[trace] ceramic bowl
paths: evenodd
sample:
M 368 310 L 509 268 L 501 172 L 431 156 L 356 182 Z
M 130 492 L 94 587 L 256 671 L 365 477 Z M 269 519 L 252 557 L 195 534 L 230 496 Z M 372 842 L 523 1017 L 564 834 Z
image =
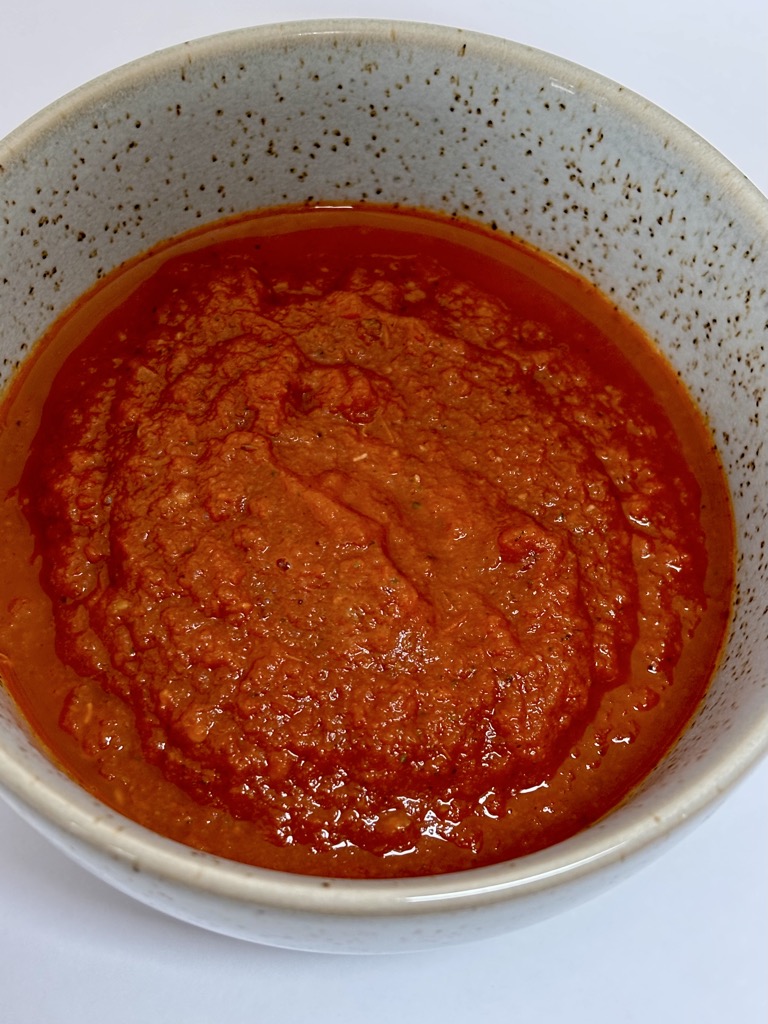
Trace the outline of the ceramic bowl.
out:
M 674 119 L 618 85 L 571 63 L 511 42 L 443 27 L 357 20 L 255 27 L 181 45 L 123 67 L 70 94 L 23 125 L 0 145 L 0 341 L 5 380 L 51 321 L 100 276 L 159 241 L 218 218 L 261 207 L 304 202 L 407 203 L 476 219 L 526 238 L 585 275 L 646 329 L 685 379 L 709 420 L 732 486 L 738 537 L 737 592 L 733 625 L 724 658 L 700 712 L 675 748 L 626 803 L 592 828 L 543 852 L 486 868 L 420 879 L 340 881 L 255 869 L 196 852 L 151 833 L 99 804 L 52 765 L 38 748 L 5 692 L 0 693 L 0 784 L 11 805 L 58 846 L 106 881 L 160 910 L 219 932 L 277 946 L 326 951 L 409 950 L 492 935 L 531 923 L 602 891 L 704 815 L 762 754 L 768 745 L 767 504 L 766 344 L 768 261 L 768 202 L 727 161 Z

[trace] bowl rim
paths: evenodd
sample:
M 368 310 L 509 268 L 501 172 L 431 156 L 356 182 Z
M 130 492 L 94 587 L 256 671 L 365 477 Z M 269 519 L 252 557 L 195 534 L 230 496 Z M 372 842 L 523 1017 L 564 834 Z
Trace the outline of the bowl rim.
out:
M 511 896 L 536 894 L 657 847 L 685 824 L 699 820 L 768 753 L 768 707 L 737 740 L 726 742 L 715 763 L 677 794 L 667 793 L 653 805 L 653 813 L 634 813 L 631 801 L 625 802 L 600 821 L 564 842 L 516 859 L 453 873 L 405 878 L 351 879 L 304 875 L 246 865 L 195 850 L 153 832 L 110 809 L 54 768 L 42 774 L 21 763 L 0 743 L 0 782 L 23 815 L 26 809 L 37 812 L 60 830 L 150 875 L 212 895 L 278 909 L 342 916 L 412 915 L 486 905 Z M 717 150 L 671 114 L 613 80 L 560 56 L 508 39 L 475 31 L 424 22 L 360 18 L 327 18 L 252 25 L 181 42 L 140 57 L 84 83 L 39 111 L 0 141 L 0 172 L 27 157 L 30 148 L 103 98 L 162 76 L 182 63 L 228 55 L 245 47 L 253 54 L 324 37 L 382 41 L 437 48 L 453 55 L 464 46 L 487 59 L 545 73 L 554 81 L 585 90 L 630 118 L 652 126 L 674 140 L 675 149 L 709 178 L 719 180 L 735 206 L 768 238 L 768 201 L 755 185 Z

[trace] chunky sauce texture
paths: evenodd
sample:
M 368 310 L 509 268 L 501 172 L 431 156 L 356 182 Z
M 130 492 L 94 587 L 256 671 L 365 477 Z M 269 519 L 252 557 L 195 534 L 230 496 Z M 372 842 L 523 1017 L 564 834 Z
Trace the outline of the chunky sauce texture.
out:
M 728 499 L 708 434 L 679 385 L 647 341 L 594 291 L 530 249 L 414 212 L 316 210 L 273 213 L 201 234 L 138 265 L 62 323 L 10 397 L 3 426 L 3 528 L 15 555 L 2 583 L 0 646 L 8 684 L 48 747 L 74 777 L 123 813 L 182 842 L 252 863 L 304 872 L 369 876 L 453 870 L 523 854 L 568 836 L 608 811 L 646 774 L 678 734 L 707 686 L 728 617 L 732 552 Z

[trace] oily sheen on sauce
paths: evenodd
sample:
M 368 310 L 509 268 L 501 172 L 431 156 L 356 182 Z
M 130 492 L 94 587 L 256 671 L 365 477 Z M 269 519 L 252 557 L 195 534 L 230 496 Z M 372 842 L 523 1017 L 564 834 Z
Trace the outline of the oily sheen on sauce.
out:
M 648 339 L 591 287 L 537 251 L 483 229 L 410 210 L 276 210 L 207 229 L 163 247 L 107 281 L 56 324 L 5 398 L 2 431 L 3 530 L 13 554 L 2 578 L 0 640 L 9 687 L 53 757 L 100 799 L 155 830 L 221 856 L 285 870 L 351 876 L 389 876 L 453 870 L 521 855 L 569 836 L 611 809 L 650 770 L 685 725 L 706 687 L 721 645 L 729 610 L 732 551 L 728 496 L 711 439 L 693 404 Z

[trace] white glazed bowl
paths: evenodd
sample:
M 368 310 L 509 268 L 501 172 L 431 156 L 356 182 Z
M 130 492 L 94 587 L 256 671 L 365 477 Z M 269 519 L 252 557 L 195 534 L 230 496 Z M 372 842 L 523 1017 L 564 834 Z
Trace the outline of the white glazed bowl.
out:
M 103 879 L 156 908 L 216 931 L 284 947 L 355 952 L 415 949 L 486 936 L 531 923 L 603 890 L 712 807 L 768 747 L 768 600 L 765 553 L 768 432 L 761 403 L 767 387 L 768 202 L 729 163 L 674 119 L 610 81 L 563 60 L 503 40 L 436 26 L 358 20 L 299 23 L 242 30 L 171 48 L 108 74 L 47 108 L 0 144 L 0 336 L 4 381 L 50 322 L 99 277 L 154 243 L 216 218 L 265 206 L 310 201 L 403 203 L 475 218 L 528 239 L 582 272 L 655 337 L 708 415 L 731 481 L 738 534 L 738 590 L 732 632 L 720 670 L 697 717 L 672 752 L 625 805 L 579 835 L 542 852 L 499 865 L 443 876 L 391 881 L 331 880 L 256 869 L 191 850 L 147 831 L 101 805 L 54 767 L 39 750 L 4 691 L 0 691 L 0 786 L 10 803 L 53 842 Z

